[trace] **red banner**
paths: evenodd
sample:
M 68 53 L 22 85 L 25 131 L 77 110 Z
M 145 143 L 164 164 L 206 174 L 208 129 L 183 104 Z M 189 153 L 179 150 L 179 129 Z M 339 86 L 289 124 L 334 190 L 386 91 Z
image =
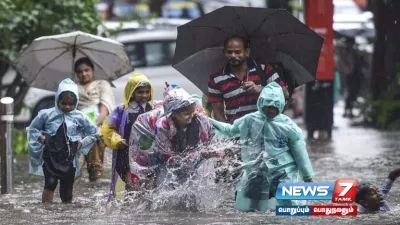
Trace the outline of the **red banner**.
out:
M 333 40 L 334 36 L 333 29 L 333 0 L 320 0 L 316 1 L 312 0 L 305 0 L 305 21 L 308 26 L 325 39 L 322 48 L 318 66 L 317 71 L 316 79 L 321 80 L 330 81 L 334 79 L 334 59 Z
M 318 206 L 312 206 L 311 215 L 314 216 L 356 216 L 357 214 L 357 206 L 353 205 L 343 206 L 337 205 L 339 206 L 325 205 L 322 205 Z

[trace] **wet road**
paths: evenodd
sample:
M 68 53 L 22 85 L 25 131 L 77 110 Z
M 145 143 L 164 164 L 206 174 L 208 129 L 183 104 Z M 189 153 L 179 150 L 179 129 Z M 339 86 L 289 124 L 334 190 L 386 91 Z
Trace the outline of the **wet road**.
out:
M 107 214 L 104 205 L 108 188 L 108 180 L 104 179 L 95 184 L 89 184 L 85 178 L 77 181 L 74 193 L 74 204 L 68 205 L 60 205 L 57 193 L 55 196 L 56 204 L 44 205 L 40 203 L 43 180 L 39 177 L 28 176 L 26 158 L 19 158 L 16 163 L 15 194 L 0 196 L 0 212 L 1 224 L 325 224 L 400 224 L 400 180 L 395 182 L 388 198 L 388 202 L 392 209 L 390 213 L 383 214 L 361 215 L 354 217 L 276 217 L 274 213 L 252 213 L 242 214 L 232 210 L 232 201 L 225 202 L 218 208 L 196 213 L 190 213 L 167 210 L 159 212 L 135 213 L 130 207 L 117 207 L 112 214 Z M 316 174 L 315 181 L 331 181 L 341 178 L 356 178 L 360 181 L 368 181 L 380 185 L 387 176 L 390 170 L 400 166 L 400 132 L 385 132 L 357 127 L 349 127 L 346 120 L 340 117 L 341 113 L 341 105 L 335 109 L 335 124 L 336 128 L 333 133 L 333 140 L 329 142 L 308 142 L 308 148 Z M 110 174 L 108 170 L 104 177 L 109 177 Z M 203 194 L 211 194 L 209 190 Z

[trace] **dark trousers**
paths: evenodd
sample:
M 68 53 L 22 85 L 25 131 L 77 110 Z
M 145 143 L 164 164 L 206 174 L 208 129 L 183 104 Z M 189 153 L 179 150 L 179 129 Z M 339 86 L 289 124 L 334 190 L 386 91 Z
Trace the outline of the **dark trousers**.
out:
M 65 177 L 61 178 L 59 178 L 55 176 L 49 171 L 48 171 L 46 166 L 43 166 L 44 179 L 45 179 L 44 189 L 49 190 L 54 192 L 58 184 L 58 180 L 60 180 L 60 186 L 59 190 L 60 198 L 62 202 L 68 202 L 72 201 L 73 195 L 73 188 L 75 177 L 75 168 L 72 168 L 70 172 Z
M 348 110 L 352 110 L 355 102 L 356 102 L 361 86 L 362 79 L 360 75 L 356 74 L 351 74 L 346 77 L 347 89 L 348 94 L 346 100 L 345 109 Z

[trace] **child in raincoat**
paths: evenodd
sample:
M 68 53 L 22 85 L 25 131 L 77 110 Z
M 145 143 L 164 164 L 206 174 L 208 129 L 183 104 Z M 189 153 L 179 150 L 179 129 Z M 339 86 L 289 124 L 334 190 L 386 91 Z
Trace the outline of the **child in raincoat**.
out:
M 224 123 L 211 119 L 217 134 L 229 137 L 240 137 L 242 161 L 244 165 L 235 203 L 235 208 L 241 211 L 246 212 L 255 210 L 262 211 L 268 210 L 268 200 L 275 195 L 277 187 L 280 182 L 294 182 L 298 181 L 298 173 L 301 172 L 302 180 L 308 182 L 312 182 L 312 178 L 314 174 L 308 154 L 301 129 L 288 117 L 282 113 L 285 105 L 285 101 L 284 94 L 280 85 L 273 81 L 265 87 L 261 93 L 257 103 L 258 111 L 247 115 L 235 121 L 232 125 Z M 277 201 L 281 205 L 292 205 L 297 202 L 292 201 Z
M 153 101 L 154 91 L 150 82 L 146 76 L 140 73 L 135 73 L 129 78 L 125 87 L 123 99 L 124 103 L 113 110 L 107 122 L 104 123 L 101 130 L 105 144 L 110 148 L 118 151 L 114 153 L 117 157 L 113 157 L 113 171 L 115 170 L 123 181 L 125 182 L 125 190 L 127 191 L 131 190 L 131 183 L 129 165 L 128 142 L 132 126 L 138 116 L 153 109 Z M 110 193 L 116 194 L 115 193 L 116 176 L 114 175 L 111 182 Z
M 173 156 L 181 156 L 185 157 L 199 147 L 209 145 L 215 134 L 213 128 L 199 101 L 194 98 L 181 88 L 175 85 L 167 86 L 164 95 L 163 110 L 157 109 L 144 114 L 140 115 L 132 128 L 130 139 L 130 143 L 129 157 L 131 173 L 135 175 L 135 181 L 139 186 L 146 185 L 146 188 L 150 189 L 160 185 L 164 180 L 167 173 L 166 166 L 168 160 Z M 211 157 L 214 155 L 204 153 L 203 157 Z
M 29 171 L 31 174 L 44 176 L 45 182 L 42 197 L 42 202 L 52 202 L 54 193 L 60 179 L 60 198 L 63 203 L 70 203 L 72 199 L 73 186 L 75 177 L 79 175 L 79 160 L 81 152 L 87 154 L 100 135 L 98 130 L 84 114 L 76 109 L 79 101 L 78 88 L 76 84 L 70 79 L 65 79 L 60 84 L 56 96 L 55 107 L 48 109 L 41 110 L 27 129 L 28 135 Z M 83 131 L 85 135 L 84 139 L 82 136 Z

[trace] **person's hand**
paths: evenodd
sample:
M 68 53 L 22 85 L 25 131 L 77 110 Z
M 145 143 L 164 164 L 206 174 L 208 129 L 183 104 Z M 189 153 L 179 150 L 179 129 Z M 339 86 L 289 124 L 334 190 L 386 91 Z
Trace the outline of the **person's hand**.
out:
M 82 143 L 79 142 L 77 146 L 77 148 L 79 151 L 82 147 Z
M 124 142 L 120 141 L 117 146 L 118 146 L 118 148 L 119 150 L 123 150 L 128 147 Z
M 400 177 L 400 168 L 399 168 L 392 170 L 389 174 L 389 176 L 387 177 L 393 181 L 397 180 L 395 179 L 399 177 Z
M 40 135 L 39 138 L 40 142 L 44 144 L 46 139 L 46 136 L 44 135 Z
M 304 182 L 308 182 L 313 183 L 313 179 L 311 178 L 307 179 L 305 179 Z
M 256 85 L 253 81 L 247 81 L 242 84 L 242 88 L 247 92 L 257 94 L 255 93 L 260 93 L 263 89 L 264 87 L 260 85 Z

